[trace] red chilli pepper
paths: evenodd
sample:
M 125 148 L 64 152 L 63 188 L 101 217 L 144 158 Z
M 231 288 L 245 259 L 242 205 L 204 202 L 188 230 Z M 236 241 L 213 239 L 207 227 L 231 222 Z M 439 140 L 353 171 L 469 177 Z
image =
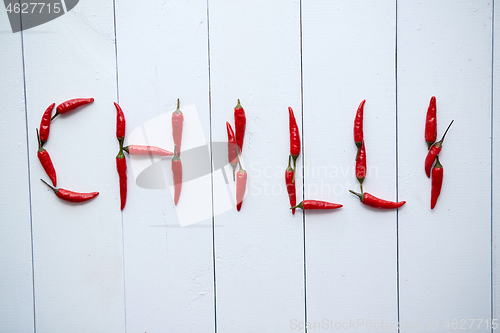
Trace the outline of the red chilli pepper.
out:
M 174 204 L 177 205 L 179 200 L 182 187 L 182 163 L 177 153 L 177 147 L 178 146 L 174 145 L 174 156 L 172 160 L 171 167 L 173 175 L 174 187 Z
M 123 150 L 127 152 L 128 154 L 133 155 L 144 155 L 165 156 L 170 156 L 174 155 L 173 153 L 164 149 L 154 146 L 132 145 L 128 145 L 130 146 L 123 147 Z
M 438 198 L 441 192 L 442 185 L 443 179 L 443 174 L 444 170 L 442 166 L 439 161 L 439 160 L 438 156 L 436 159 L 436 163 L 433 169 L 432 170 L 432 177 L 431 198 L 431 209 L 434 209 L 435 206 Z
M 240 106 L 240 101 L 238 98 L 238 103 L 234 109 L 235 129 L 236 142 L 239 148 L 239 152 L 241 155 L 242 151 L 244 138 L 246 126 L 246 119 L 245 112 L 241 105 Z
M 42 179 L 40 179 L 40 180 L 53 190 L 57 197 L 58 197 L 63 200 L 71 202 L 84 202 L 89 200 L 95 197 L 100 193 L 98 192 L 82 193 L 70 191 L 62 188 L 57 189 L 51 186 Z
M 294 167 L 293 168 L 293 177 L 292 182 L 296 181 L 295 180 L 296 160 L 300 154 L 301 148 L 300 135 L 299 131 L 294 114 L 292 107 L 288 107 L 289 113 L 289 119 L 290 141 L 290 154 L 293 160 Z
M 56 109 L 56 113 L 54 115 L 51 119 L 52 120 L 60 114 L 64 114 L 73 110 L 79 107 L 93 102 L 95 98 L 79 98 L 77 99 L 72 99 L 64 102 L 58 105 Z
M 38 129 L 37 128 L 37 133 L 38 151 L 37 155 L 40 162 L 46 173 L 49 177 L 51 179 L 53 186 L 57 186 L 56 172 L 50 157 L 49 153 L 44 149 L 42 147 L 41 141 L 39 135 Z
M 453 119 L 444 134 L 441 140 L 435 143 L 430 149 L 426 157 L 424 166 L 427 177 L 430 178 L 431 174 L 431 169 L 434 162 L 436 158 L 442 149 L 442 145 L 445 137 L 454 120 Z
M 234 133 L 232 128 L 228 121 L 226 123 L 228 138 L 228 160 L 233 170 L 233 181 L 235 181 L 235 172 L 237 164 L 237 157 L 238 155 L 236 141 Z
M 127 166 L 125 157 L 121 148 L 116 158 L 116 164 L 119 177 L 120 188 L 121 210 L 123 210 L 125 206 L 127 197 Z
M 298 208 L 300 208 L 304 210 L 315 210 L 320 209 L 322 210 L 327 209 L 337 209 L 343 207 L 343 205 L 341 204 L 332 203 L 323 201 L 311 200 L 305 200 L 293 207 L 291 207 L 291 209 Z
M 364 140 L 363 127 L 363 119 L 364 105 L 366 101 L 367 100 L 363 100 L 360 104 L 357 110 L 354 122 L 354 140 L 357 147 L 359 148 L 361 147 Z
M 183 123 L 184 119 L 183 114 L 179 108 L 180 104 L 180 102 L 178 98 L 177 100 L 177 108 L 172 114 L 172 133 L 175 147 L 176 145 L 177 147 L 177 153 L 179 157 L 181 153 L 181 143 L 182 139 Z
M 437 111 L 436 104 L 436 98 L 432 95 L 429 105 L 426 117 L 425 134 L 425 141 L 427 142 L 428 148 L 429 150 L 435 141 L 437 137 L 437 120 L 436 115 Z
M 364 141 L 359 149 L 358 148 L 358 153 L 356 159 L 356 176 L 360 184 L 361 192 L 363 192 L 362 184 L 366 176 L 366 168 L 367 170 L 366 161 L 366 155 Z
M 52 103 L 45 111 L 42 117 L 40 125 L 40 129 L 39 136 L 41 143 L 42 146 L 48 139 L 49 134 L 50 130 L 51 119 L 52 111 L 56 103 Z
M 115 102 L 114 104 L 117 111 L 116 135 L 116 137 L 122 146 L 123 142 L 125 135 L 126 123 L 124 113 L 120 106 Z
M 374 208 L 387 209 L 394 209 L 399 208 L 404 205 L 407 201 L 396 202 L 384 200 L 374 196 L 366 192 L 365 192 L 361 194 L 355 192 L 351 190 L 348 190 L 352 193 L 359 197 L 361 201 L 363 204 Z
M 247 178 L 248 174 L 247 173 L 242 167 L 238 157 L 239 168 L 240 167 L 239 171 L 237 172 L 236 181 L 236 195 L 237 207 L 237 211 L 240 211 L 246 189 Z
M 296 205 L 296 189 L 295 184 L 293 181 L 294 170 L 291 167 L 291 156 L 290 154 L 289 159 L 288 167 L 285 172 L 285 180 L 288 194 L 290 203 L 291 208 L 292 207 Z M 295 208 L 292 209 L 292 214 L 295 214 Z

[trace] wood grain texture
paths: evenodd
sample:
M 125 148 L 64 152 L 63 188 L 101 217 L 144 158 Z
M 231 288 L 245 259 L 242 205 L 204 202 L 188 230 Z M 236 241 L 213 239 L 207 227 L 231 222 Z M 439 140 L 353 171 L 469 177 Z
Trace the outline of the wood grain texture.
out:
M 311 329 L 335 329 L 335 324 L 350 323 L 342 330 L 355 331 L 359 329 L 372 331 L 374 323 L 391 322 L 394 328 L 397 321 L 397 270 L 396 211 L 379 211 L 363 206 L 357 197 L 348 192 L 349 188 L 359 193 L 359 185 L 354 173 L 356 149 L 353 137 L 353 122 L 359 103 L 366 98 L 364 110 L 364 137 L 366 149 L 368 174 L 364 182 L 364 190 L 388 200 L 396 200 L 396 112 L 395 97 L 396 91 L 394 65 L 396 5 L 394 1 L 368 4 L 360 1 L 342 3 L 322 2 L 303 2 L 304 137 L 305 177 L 305 198 L 339 202 L 345 206 L 337 212 L 306 212 L 307 318 Z
M 7 20 L 1 19 L 0 24 L 0 52 L 1 56 L 0 73 L 4 79 L 0 80 L 0 149 L 2 153 L 2 162 L 0 162 L 0 186 L 1 190 L 0 195 L 0 273 L 0 332 L 33 332 L 34 328 L 33 303 L 33 287 L 31 237 L 30 202 L 26 128 L 26 119 L 24 99 L 24 78 L 22 58 L 22 37 L 20 33 L 12 34 Z
M 498 3 L 494 5 L 493 20 L 493 38 L 497 37 L 497 42 L 493 44 L 493 62 L 492 75 L 493 73 L 492 105 L 493 109 L 491 110 L 492 116 L 492 164 L 491 168 L 492 184 L 492 270 L 492 313 L 492 318 L 496 319 L 500 318 L 500 203 L 500 155 L 497 148 L 500 147 L 500 127 L 499 108 L 500 104 L 498 101 L 500 97 L 500 44 L 498 41 L 500 34 L 500 6 Z
M 115 58 L 112 1 L 85 1 L 60 18 L 24 32 L 30 171 L 32 191 L 34 268 L 36 299 L 36 332 L 87 332 L 91 331 L 124 332 L 124 315 L 123 268 L 121 222 L 115 161 L 116 148 L 115 129 L 116 114 L 112 103 L 116 94 Z M 36 129 L 39 125 L 42 113 L 51 102 L 59 103 L 76 97 L 95 97 L 95 103 L 58 117 L 52 122 L 50 136 L 44 147 L 50 153 L 57 172 L 58 187 L 80 192 L 100 191 L 99 196 L 85 204 L 70 204 L 59 199 L 38 179 L 47 178 L 37 158 Z
M 408 199 L 407 208 L 399 213 L 400 275 L 400 317 L 402 322 L 422 322 L 424 326 L 416 331 L 428 332 L 428 323 L 438 321 L 442 330 L 447 321 L 475 318 L 491 319 L 491 272 L 490 167 L 491 45 L 491 3 L 470 1 L 448 2 L 401 2 L 398 8 L 398 58 L 399 182 L 400 196 Z M 424 123 L 430 96 L 437 96 L 438 138 L 442 135 L 449 122 L 455 118 L 440 155 L 440 161 L 444 168 L 444 180 L 441 195 L 434 210 L 430 210 L 430 195 L 431 183 L 424 173 L 423 163 L 427 152 L 424 136 Z M 477 332 L 489 331 L 484 323 Z
M 160 189 L 143 189 L 134 181 L 133 164 L 137 160 L 129 159 L 129 191 L 127 205 L 123 213 L 124 229 L 125 267 L 127 311 L 127 330 L 131 332 L 177 332 L 211 332 L 215 331 L 213 251 L 211 182 L 209 175 L 204 178 L 208 181 L 200 184 L 192 182 L 184 183 L 178 206 L 174 206 L 172 193 L 164 189 L 166 183 L 172 183 L 170 157 L 160 166 L 158 175 L 152 178 L 152 183 L 156 183 Z M 119 1 L 116 6 L 119 85 L 119 102 L 124 109 L 127 120 L 127 135 L 126 144 L 150 144 L 174 151 L 171 127 L 171 112 L 175 110 L 177 97 L 184 115 L 182 155 L 185 176 L 190 165 L 187 158 L 188 150 L 209 143 L 210 133 L 208 57 L 207 2 L 197 0 L 189 2 L 151 2 L 138 4 L 133 1 Z M 182 228 L 182 212 L 188 210 L 194 214 L 199 204 L 207 208 L 204 221 Z M 159 160 L 147 157 L 144 163 L 151 165 Z M 191 200 L 196 193 L 204 193 L 201 197 Z M 209 155 L 203 162 L 210 166 Z
M 304 320 L 304 274 L 302 220 L 300 211 L 294 217 L 290 211 L 285 185 L 284 172 L 287 166 L 289 150 L 288 107 L 293 107 L 300 126 L 301 114 L 300 85 L 300 36 L 299 5 L 297 1 L 243 2 L 210 1 L 210 54 L 212 129 L 214 142 L 227 142 L 226 121 L 230 122 L 234 129 L 234 108 L 239 98 L 245 111 L 247 122 L 242 156 L 244 167 L 248 173 L 247 195 L 239 212 L 234 208 L 215 216 L 217 332 L 249 331 L 286 332 L 291 330 L 290 323 L 292 319 Z M 222 175 L 214 174 L 214 194 L 225 186 L 234 189 L 231 173 L 227 172 L 228 185 L 224 184 Z M 297 182 L 298 193 L 300 198 L 302 179 L 299 167 Z M 214 207 L 216 212 L 224 204 L 215 195 Z

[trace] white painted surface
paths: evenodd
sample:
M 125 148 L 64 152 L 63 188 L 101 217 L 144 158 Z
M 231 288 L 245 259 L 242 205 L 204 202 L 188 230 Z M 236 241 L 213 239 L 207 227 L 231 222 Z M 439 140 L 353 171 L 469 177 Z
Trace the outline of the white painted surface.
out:
M 124 327 L 123 255 L 122 251 L 121 216 L 119 206 L 114 154 L 116 140 L 114 133 L 116 114 L 112 103 L 116 95 L 116 84 L 113 21 L 113 7 L 111 1 L 86 1 L 81 3 L 70 12 L 56 20 L 24 32 L 30 173 L 32 189 L 32 206 L 36 332 L 86 332 L 93 331 L 122 332 Z M 81 192 L 100 191 L 99 196 L 85 204 L 70 204 L 57 198 L 39 179 L 48 179 L 38 160 L 35 128 L 39 126 L 42 113 L 51 102 L 59 103 L 76 97 L 95 97 L 95 102 L 70 114 L 58 116 L 52 123 L 49 139 L 44 147 L 51 155 L 57 173 L 58 187 Z
M 464 1 L 400 3 L 398 17 L 398 58 L 399 194 L 410 202 L 399 214 L 400 318 L 402 322 L 423 322 L 423 328 L 416 331 L 429 332 L 428 323 L 438 321 L 442 331 L 447 321 L 467 319 L 491 319 L 491 268 L 490 169 L 491 43 L 491 4 L 486 2 Z M 455 121 L 446 138 L 439 158 L 444 170 L 443 188 L 435 209 L 430 211 L 430 195 L 431 183 L 424 173 L 423 162 L 427 152 L 424 140 L 424 122 L 429 100 L 434 95 L 437 99 L 438 137 L 442 135 L 451 120 Z M 477 332 L 490 332 L 484 323 Z
M 493 122 L 492 127 L 492 174 L 492 238 L 492 264 L 493 286 L 492 295 L 494 300 L 492 312 L 493 318 L 500 318 L 500 227 L 500 206 L 498 202 L 500 199 L 500 156 L 498 148 L 500 145 L 500 137 L 498 129 L 500 128 L 499 108 L 500 104 L 498 100 L 500 97 L 500 62 L 497 55 L 500 54 L 500 43 L 498 43 L 498 36 L 500 36 L 500 26 L 498 23 L 500 20 L 500 7 L 497 3 L 494 7 L 493 17 L 495 22 L 493 34 L 497 37 L 497 41 L 494 45 L 493 54 L 493 82 L 492 99 L 493 103 L 492 118 Z
M 211 214 L 211 186 L 208 182 L 199 190 L 208 193 L 202 200 L 210 209 L 204 221 L 182 229 L 171 192 L 164 189 L 151 190 L 138 187 L 129 171 L 129 192 L 127 205 L 123 212 L 125 260 L 127 332 L 214 332 L 215 322 L 214 300 L 213 241 Z M 190 120 L 194 109 L 183 106 L 195 105 L 202 131 L 200 140 L 209 141 L 210 128 L 208 63 L 207 10 L 206 1 L 197 0 L 189 2 L 146 2 L 139 4 L 135 1 L 121 1 L 116 4 L 119 83 L 119 101 L 125 112 L 128 134 L 141 125 L 150 145 L 166 143 L 165 149 L 173 151 L 171 125 L 164 124 L 164 141 L 159 141 L 149 121 L 154 118 L 174 111 L 178 97 L 181 109 L 186 113 L 183 137 L 200 137 L 200 133 L 192 133 L 197 129 Z M 187 184 L 183 185 L 179 206 L 190 205 L 192 210 L 196 210 L 195 202 L 185 202 L 186 195 L 194 190 Z M 162 167 L 169 170 L 162 175 L 171 178 L 170 159 Z M 183 150 L 189 148 L 189 138 L 184 140 Z M 117 154 L 118 145 L 115 139 L 113 150 Z M 135 144 L 128 137 L 125 144 Z M 166 180 L 159 178 L 158 182 L 164 184 Z M 184 160 L 184 168 L 189 167 Z
M 306 212 L 307 319 L 313 329 L 335 329 L 335 323 L 349 323 L 349 327 L 341 328 L 347 331 L 374 330 L 369 323 L 391 322 L 394 328 L 397 321 L 397 266 L 396 211 L 378 211 L 363 206 L 357 197 L 349 193 L 349 189 L 359 192 L 359 184 L 354 175 L 355 159 L 357 151 L 353 138 L 353 122 L 359 103 L 366 98 L 364 113 L 364 136 L 369 173 L 363 184 L 365 191 L 388 200 L 396 199 L 396 157 L 395 57 L 395 1 L 371 3 L 360 1 L 337 3 L 323 1 L 303 3 L 304 134 L 304 151 L 306 171 L 305 194 L 307 198 L 341 203 L 345 207 L 332 213 Z M 343 31 L 332 35 L 332 31 Z
M 300 79 L 300 9 L 298 1 L 277 1 L 239 2 L 213 1 L 210 5 L 210 41 L 212 116 L 213 142 L 227 141 L 226 120 L 234 127 L 234 108 L 239 98 L 246 114 L 247 122 L 242 155 L 246 162 L 246 169 L 248 173 L 247 196 L 244 200 L 240 213 L 234 209 L 215 217 L 217 331 L 222 332 L 291 332 L 290 323 L 292 319 L 304 320 L 304 275 L 302 217 L 299 211 L 294 217 L 288 208 L 289 204 L 284 181 L 284 171 L 287 166 L 289 150 L 288 121 L 288 106 L 292 107 L 299 122 L 301 118 Z M 296 180 L 300 199 L 302 179 L 299 175 Z M 231 175 L 227 174 L 230 186 L 234 186 Z M 215 201 L 215 210 L 222 203 Z
M 500 187 L 495 171 L 500 164 L 495 149 L 499 136 L 496 116 L 491 141 L 492 3 L 482 1 L 398 2 L 396 32 L 396 2 L 260 1 L 252 3 L 196 0 L 187 2 L 141 3 L 84 0 L 65 16 L 24 32 L 24 73 L 20 33 L 11 34 L 5 13 L 0 14 L 1 87 L 0 140 L 2 146 L 0 218 L 0 332 L 168 332 L 274 332 L 297 331 L 307 317 L 312 332 L 333 324 L 361 320 L 374 323 L 421 322 L 423 326 L 439 321 L 439 330 L 450 320 L 498 318 L 498 205 L 491 205 L 491 179 L 493 174 L 493 201 Z M 169 145 L 168 125 L 159 136 L 152 135 L 150 120 L 172 112 L 178 97 L 182 106 L 194 105 L 201 129 L 199 144 L 226 141 L 225 121 L 234 124 L 233 109 L 239 97 L 248 117 L 243 157 L 250 178 L 242 211 L 226 210 L 228 200 L 215 194 L 227 190 L 221 168 L 197 193 L 215 217 L 183 228 L 169 191 L 164 188 L 144 189 L 135 184 L 130 162 L 128 203 L 122 214 L 119 210 L 119 190 L 115 162 L 118 146 L 115 137 L 116 112 L 112 102 L 119 101 L 127 119 L 127 135 L 139 127 L 136 137 L 156 145 Z M 59 200 L 38 179 L 47 178 L 37 159 L 35 130 L 47 105 L 86 96 L 96 98 L 95 103 L 54 121 L 47 147 L 58 172 L 58 186 L 79 191 L 101 191 L 97 199 L 82 205 L 69 205 Z M 290 215 L 283 176 L 289 150 L 287 106 L 292 106 L 303 133 L 303 154 L 298 161 L 298 199 L 305 197 L 344 203 L 341 211 Z M 429 209 L 430 181 L 424 176 L 423 161 L 426 153 L 423 131 L 426 109 L 431 95 L 438 97 L 438 137 L 451 119 L 456 119 L 441 154 L 446 176 L 442 193 L 434 212 Z M 356 107 L 365 98 L 365 135 L 369 173 L 363 188 L 383 198 L 409 201 L 398 213 L 369 210 L 346 190 L 359 188 L 353 173 L 355 150 L 351 133 Z M 168 158 L 159 170 L 158 187 L 168 182 L 170 165 Z M 185 125 L 184 136 L 195 136 L 191 121 Z M 23 77 L 26 81 L 27 123 L 25 117 Z M 186 185 L 181 200 L 195 190 Z M 499 89 L 492 89 L 496 109 Z M 115 16 L 118 64 L 115 58 Z M 498 61 L 494 61 L 494 77 L 498 76 Z M 137 143 L 128 135 L 125 144 Z M 34 271 L 31 266 L 33 241 Z
M 7 20 L 0 19 L 0 53 L 1 57 L 0 72 L 3 79 L 0 82 L 0 149 L 3 153 L 0 164 L 0 314 L 0 332 L 33 332 L 33 289 L 31 235 L 29 178 L 27 149 L 26 124 L 22 54 L 22 37 L 20 33 L 12 34 Z

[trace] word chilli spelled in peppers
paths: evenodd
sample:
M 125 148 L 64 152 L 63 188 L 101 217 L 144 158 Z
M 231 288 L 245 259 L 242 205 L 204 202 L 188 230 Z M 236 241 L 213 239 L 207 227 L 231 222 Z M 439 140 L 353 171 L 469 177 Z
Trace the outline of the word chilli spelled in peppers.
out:
M 305 200 L 293 207 L 291 207 L 291 209 L 300 208 L 304 210 L 324 210 L 337 209 L 343 207 L 343 205 L 341 204 L 332 203 L 323 201 L 311 200 Z
M 348 191 L 358 196 L 363 204 L 374 208 L 387 209 L 395 209 L 402 206 L 407 202 L 403 201 L 399 202 L 388 201 L 374 196 L 369 193 L 363 191 L 363 183 L 366 176 L 367 169 L 366 156 L 363 128 L 364 107 L 366 100 L 363 100 L 358 107 L 355 118 L 353 131 L 355 144 L 357 146 L 356 163 L 355 169 L 356 177 L 360 185 L 361 193 L 357 193 L 351 190 Z
M 443 167 L 440 163 L 439 161 L 439 157 L 436 158 L 436 163 L 433 168 L 432 171 L 432 178 L 431 185 L 432 183 L 431 192 L 431 209 L 434 209 L 441 191 L 443 179 Z
M 116 157 L 116 164 L 117 170 L 119 177 L 121 209 L 122 211 L 125 207 L 127 196 L 127 166 L 125 157 L 123 151 L 123 145 L 125 134 L 125 130 L 126 124 L 125 117 L 123 111 L 120 106 L 116 103 L 114 103 L 115 107 L 117 111 L 117 115 L 116 136 L 119 142 L 120 146 L 119 152 Z
M 426 157 L 424 167 L 425 165 L 425 171 L 428 178 L 430 178 L 430 174 L 432 166 L 438 155 L 441 151 L 443 142 L 447 133 L 454 121 L 455 120 L 452 120 L 444 134 L 441 140 L 432 145 Z
M 173 153 L 164 149 L 154 146 L 134 145 L 130 145 L 122 148 L 122 149 L 130 155 L 140 155 L 167 156 L 173 156 Z
M 52 120 L 60 114 L 64 114 L 69 112 L 81 106 L 94 102 L 94 98 L 80 98 L 76 99 L 72 99 L 62 103 L 56 107 L 56 112 L 52 118 L 50 119 Z
M 237 159 L 238 153 L 236 148 L 237 148 L 235 136 L 232 128 L 229 122 L 226 122 L 227 133 L 228 137 L 228 160 L 233 170 L 233 181 L 235 181 L 235 172 L 237 164 Z
M 425 140 L 428 146 L 428 151 L 434 143 L 437 138 L 437 120 L 436 116 L 437 112 L 436 103 L 436 97 L 432 96 L 429 105 L 426 117 L 425 132 Z
M 399 208 L 404 205 L 407 201 L 396 202 L 384 200 L 376 197 L 366 192 L 360 194 L 355 192 L 351 190 L 348 190 L 352 193 L 359 197 L 361 201 L 363 204 L 374 208 L 387 209 L 394 209 Z
M 240 102 L 239 98 L 237 104 L 234 109 L 235 131 L 236 142 L 239 148 L 239 152 L 241 155 L 242 151 L 243 145 L 246 126 L 246 117 L 245 112 L 243 108 L 240 103 Z
M 39 135 L 38 128 L 37 131 L 38 150 L 37 154 L 38 158 L 47 175 L 48 175 L 51 180 L 53 185 L 57 186 L 56 172 L 49 154 L 43 147 L 42 149 L 42 143 L 40 138 Z
M 172 114 L 172 134 L 174 142 L 174 144 L 177 148 L 177 153 L 179 157 L 181 154 L 181 145 L 184 119 L 183 114 L 180 109 L 180 102 L 178 98 L 177 101 L 177 108 Z
M 296 181 L 295 180 L 296 164 L 297 159 L 300 154 L 301 148 L 301 144 L 299 131 L 294 114 L 292 107 L 288 107 L 289 113 L 289 120 L 290 142 L 290 154 L 293 160 L 293 177 L 292 182 Z
M 285 181 L 290 203 L 291 208 L 292 207 L 296 206 L 296 189 L 295 184 L 293 180 L 294 172 L 292 168 L 291 167 L 291 155 L 289 155 L 289 161 L 287 169 L 285 171 Z M 292 208 L 292 214 L 295 214 L 295 208 Z
M 88 201 L 89 200 L 95 197 L 100 193 L 98 192 L 82 193 L 70 191 L 62 188 L 57 189 L 51 186 L 42 179 L 40 179 L 42 182 L 46 184 L 49 188 L 53 190 L 57 197 L 58 197 L 63 200 L 70 202 L 75 202 L 75 203 Z
M 42 146 L 44 145 L 44 144 L 48 139 L 50 128 L 51 121 L 52 111 L 56 103 L 52 103 L 46 110 L 43 115 L 41 121 L 40 125 L 39 140 Z
M 174 145 L 174 154 L 171 163 L 171 167 L 173 176 L 174 190 L 174 204 L 177 205 L 179 200 L 182 187 L 182 163 L 177 153 L 177 147 L 178 146 Z
M 239 171 L 237 172 L 236 179 L 236 195 L 237 207 L 237 211 L 241 210 L 243 200 L 246 189 L 247 177 L 247 173 L 242 167 L 240 161 L 238 157 Z

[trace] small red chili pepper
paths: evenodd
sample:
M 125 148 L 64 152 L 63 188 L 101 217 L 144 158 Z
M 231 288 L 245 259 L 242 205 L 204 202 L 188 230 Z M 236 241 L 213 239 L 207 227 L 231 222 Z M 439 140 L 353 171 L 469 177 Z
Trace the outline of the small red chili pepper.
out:
M 427 142 L 428 148 L 429 150 L 435 141 L 437 137 L 437 125 L 436 110 L 437 112 L 436 103 L 436 98 L 432 95 L 429 105 L 426 117 L 425 134 L 425 141 Z
M 247 177 L 248 175 L 246 171 L 242 168 L 240 161 L 238 157 L 239 168 L 240 167 L 239 171 L 237 172 L 236 183 L 236 195 L 237 207 L 237 211 L 240 211 L 246 189 Z
M 357 110 L 354 122 L 354 140 L 357 147 L 359 148 L 361 147 L 364 140 L 363 127 L 363 119 L 364 105 L 366 101 L 367 100 L 363 100 L 360 104 Z
M 115 102 L 114 104 L 117 111 L 117 118 L 116 133 L 116 137 L 122 146 L 123 142 L 125 135 L 126 123 L 124 113 L 120 106 Z
M 293 181 L 293 177 L 294 173 L 292 168 L 291 167 L 291 156 L 290 154 L 289 159 L 288 167 L 285 172 L 285 180 L 288 194 L 289 198 L 290 204 L 292 207 L 296 205 L 296 189 L 295 184 Z M 295 214 L 295 208 L 292 209 L 292 214 Z
M 341 204 L 332 203 L 323 201 L 311 200 L 305 200 L 295 206 L 291 207 L 291 209 L 298 208 L 300 208 L 304 210 L 323 209 L 337 209 L 343 207 L 343 205 Z
M 40 130 L 39 135 L 42 147 L 44 144 L 48 139 L 49 134 L 50 130 L 51 119 L 52 111 L 56 103 L 52 103 L 45 111 L 42 117 L 40 125 Z
M 436 164 L 435 164 L 433 169 L 432 170 L 432 177 L 431 198 L 431 210 L 435 207 L 437 200 L 441 192 L 442 185 L 443 179 L 443 174 L 444 170 L 442 166 L 439 161 L 439 159 L 437 156 L 436 160 Z
M 363 192 L 362 184 L 366 176 L 366 167 L 367 169 L 366 162 L 366 155 L 364 141 L 361 146 L 358 150 L 358 153 L 356 159 L 356 176 L 360 184 L 361 192 Z
M 294 114 L 293 109 L 289 106 L 289 119 L 290 141 L 290 154 L 292 157 L 294 166 L 293 169 L 293 177 L 292 182 L 296 181 L 295 180 L 296 160 L 300 154 L 301 148 L 300 135 L 299 131 Z
M 53 190 L 57 197 L 58 197 L 63 200 L 71 202 L 84 202 L 89 200 L 95 197 L 100 193 L 98 192 L 82 193 L 70 191 L 62 188 L 57 189 L 51 186 L 42 179 L 40 179 L 40 180 Z
M 76 99 L 72 99 L 64 102 L 57 106 L 55 115 L 50 119 L 52 120 L 60 114 L 64 114 L 86 104 L 92 103 L 94 100 L 94 98 L 80 98 Z
M 245 112 L 241 105 L 240 106 L 240 101 L 238 98 L 238 103 L 234 109 L 235 129 L 236 142 L 239 148 L 239 152 L 241 155 L 242 151 L 244 138 L 246 126 L 246 119 Z
M 235 181 L 235 172 L 237 164 L 237 156 L 238 156 L 235 136 L 232 128 L 228 121 L 226 123 L 228 138 L 228 160 L 233 170 L 233 181 Z
M 125 157 L 121 148 L 116 158 L 116 164 L 119 177 L 120 189 L 121 210 L 123 210 L 125 206 L 127 197 L 127 166 Z
M 176 206 L 179 200 L 182 187 L 182 163 L 177 153 L 177 147 L 178 146 L 174 145 L 174 158 L 173 156 L 171 167 L 173 175 L 174 187 L 174 203 Z
M 40 162 L 46 173 L 49 177 L 51 179 L 53 186 L 57 186 L 56 172 L 50 157 L 49 153 L 44 149 L 42 147 L 41 141 L 39 135 L 38 128 L 37 131 L 38 152 L 37 155 Z
M 399 208 L 404 205 L 407 201 L 396 202 L 384 200 L 374 196 L 366 192 L 365 192 L 361 194 L 355 192 L 351 190 L 348 191 L 352 193 L 359 197 L 362 203 L 366 205 L 374 208 L 387 209 L 394 209 Z
M 436 158 L 442 149 L 442 145 L 445 137 L 454 120 L 453 119 L 444 134 L 441 140 L 435 143 L 428 152 L 427 156 L 426 157 L 424 166 L 427 177 L 430 178 L 431 169 L 434 162 Z
M 128 145 L 130 146 L 123 147 L 123 150 L 127 152 L 128 154 L 133 155 L 145 155 L 166 156 L 170 156 L 174 155 L 173 153 L 164 149 L 154 146 L 132 145 Z
M 182 139 L 183 123 L 184 119 L 183 114 L 179 108 L 180 104 L 180 102 L 178 98 L 177 101 L 177 108 L 172 114 L 172 132 L 174 143 L 177 147 L 177 153 L 179 157 L 181 153 L 181 143 Z

